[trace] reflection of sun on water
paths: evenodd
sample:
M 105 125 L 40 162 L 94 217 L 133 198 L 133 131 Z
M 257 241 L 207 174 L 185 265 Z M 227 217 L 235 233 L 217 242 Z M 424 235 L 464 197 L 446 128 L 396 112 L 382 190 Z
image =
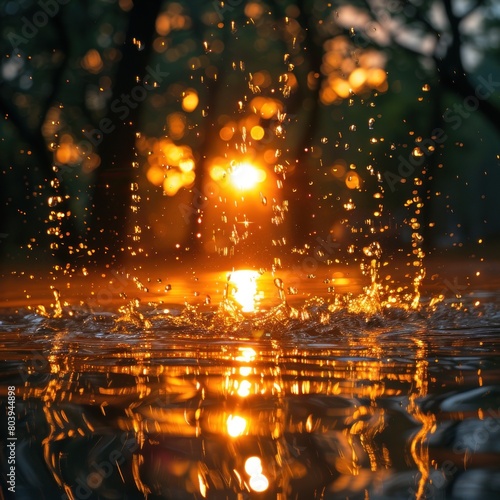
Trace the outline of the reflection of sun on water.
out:
M 231 346 L 222 359 L 227 361 L 227 371 L 212 378 L 190 366 L 167 365 L 160 370 L 149 364 L 152 346 L 147 343 L 129 353 L 118 353 L 117 358 L 134 358 L 138 365 L 117 367 L 118 372 L 102 380 L 98 393 L 103 415 L 107 416 L 106 403 L 135 393 L 142 400 L 152 392 L 149 376 L 164 376 L 162 389 L 167 397 L 201 397 L 202 390 L 209 404 L 201 407 L 187 419 L 186 409 L 181 407 L 177 411 L 165 406 L 150 407 L 148 402 L 119 420 L 119 427 L 133 436 L 129 454 L 138 465 L 133 470 L 135 483 L 144 493 L 150 489 L 147 467 L 149 458 L 139 446 L 150 433 L 160 433 L 165 440 L 154 445 L 161 469 L 170 480 L 185 481 L 186 488 L 196 488 L 202 498 L 212 498 L 219 487 L 211 480 L 215 475 L 236 481 L 235 488 L 250 494 L 279 490 L 288 480 L 314 481 L 314 474 L 307 474 L 317 465 L 307 462 L 307 450 L 298 444 L 311 438 L 333 443 L 330 466 L 342 479 L 331 484 L 331 494 L 342 494 L 344 481 L 355 476 L 362 480 L 367 469 L 382 475 L 398 464 L 384 437 L 390 416 L 377 402 L 385 396 L 404 398 L 404 386 L 411 387 L 407 413 L 423 426 L 408 439 L 410 457 L 419 472 L 415 498 L 424 498 L 433 471 L 429 463 L 428 440 L 436 425 L 435 416 L 425 414 L 418 404 L 418 398 L 426 396 L 428 388 L 428 344 L 420 339 L 414 339 L 416 367 L 411 363 L 402 371 L 386 360 L 377 330 L 364 335 L 362 352 L 355 338 L 346 339 L 349 354 L 355 352 L 361 359 L 340 360 L 336 349 L 322 349 L 320 359 L 315 358 L 314 350 L 295 349 L 283 353 L 278 345 L 268 353 L 261 344 Z M 50 371 L 58 376 L 47 387 L 32 389 L 31 397 L 45 398 L 45 416 L 51 431 L 47 443 L 47 461 L 52 464 L 58 464 L 56 456 L 59 437 L 76 432 L 82 435 L 95 432 L 93 419 L 86 414 L 79 420 L 71 419 L 56 404 L 66 387 L 64 374 L 75 369 L 61 363 L 66 345 L 62 342 L 55 342 L 56 351 L 50 358 Z M 163 455 L 170 439 L 180 436 L 184 439 L 203 440 L 208 452 L 191 460 L 169 462 Z M 134 378 L 134 385 L 120 385 L 115 375 L 126 375 Z M 50 470 L 62 486 L 66 480 L 55 465 Z M 78 395 L 96 399 L 96 395 L 82 388 Z M 88 478 L 97 489 L 101 478 L 94 474 Z M 215 394 L 222 396 L 220 407 L 212 403 Z M 211 452 L 221 449 L 220 458 L 213 462 Z M 365 402 L 354 405 L 347 404 L 353 396 Z M 309 401 L 312 409 L 306 411 L 302 401 Z M 330 406 L 322 405 L 326 395 Z M 286 368 L 286 375 L 283 379 L 281 370 Z M 268 359 L 277 360 L 269 366 Z M 206 359 L 214 359 L 205 353 Z
M 246 362 L 250 362 L 254 360 L 256 356 L 256 353 L 254 349 L 250 347 L 240 347 L 238 350 L 241 354 L 235 358 L 238 361 Z
M 267 490 L 269 485 L 269 480 L 263 474 L 259 474 L 250 477 L 249 483 L 252 490 L 258 492 L 262 492 Z
M 256 456 L 252 456 L 247 459 L 245 463 L 245 471 L 251 476 L 261 474 L 263 469 L 262 470 L 262 466 L 261 459 L 260 458 Z
M 269 485 L 269 481 L 263 473 L 263 469 L 261 460 L 258 456 L 253 456 L 246 459 L 244 468 L 246 472 L 250 477 L 249 482 L 250 488 L 254 491 L 258 492 L 262 492 L 267 490 Z
M 232 437 L 237 437 L 243 435 L 246 429 L 247 425 L 246 419 L 240 416 L 236 415 L 229 415 L 226 422 L 228 435 Z
M 251 393 L 251 388 L 252 386 L 250 382 L 246 380 L 242 380 L 238 385 L 235 381 L 235 387 L 237 384 L 237 393 L 239 396 L 244 398 L 249 396 Z

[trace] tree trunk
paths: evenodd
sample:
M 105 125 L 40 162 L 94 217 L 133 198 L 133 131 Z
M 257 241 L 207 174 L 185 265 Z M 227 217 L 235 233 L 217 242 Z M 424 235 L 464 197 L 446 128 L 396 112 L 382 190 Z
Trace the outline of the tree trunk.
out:
M 146 2 L 136 1 L 130 13 L 129 22 L 122 54 L 115 78 L 111 103 L 106 119 L 100 120 L 100 129 L 91 132 L 93 142 L 98 146 L 101 164 L 97 170 L 92 199 L 90 226 L 88 230 L 87 246 L 93 253 L 90 261 L 100 264 L 109 264 L 122 258 L 127 245 L 128 215 L 131 203 L 131 184 L 134 179 L 133 163 L 136 159 L 134 147 L 139 124 L 140 104 L 146 97 L 146 93 L 150 91 L 154 82 L 161 84 L 166 74 L 157 68 L 148 69 L 149 57 L 152 52 L 152 42 L 154 38 L 156 20 L 163 2 L 159 0 L 150 0 Z M 147 75 L 148 81 L 143 80 Z
M 306 119 L 307 123 L 303 131 L 296 154 L 295 168 L 285 182 L 286 198 L 289 202 L 288 215 L 291 225 L 288 240 L 292 246 L 302 247 L 308 240 L 312 226 L 312 217 L 314 213 L 315 204 L 314 194 L 309 186 L 310 176 L 308 171 L 310 166 L 309 154 L 319 122 L 321 109 L 320 94 L 322 79 L 321 69 L 322 55 L 322 45 L 315 41 L 305 8 L 305 2 L 299 2 L 300 13 L 297 19 L 305 33 L 305 49 L 309 63 L 309 71 L 319 75 L 314 89 L 305 95 L 313 102 L 313 107 Z M 289 114 L 298 114 L 298 110 L 292 108 L 288 110 Z M 295 104 L 301 107 L 302 101 L 296 100 Z

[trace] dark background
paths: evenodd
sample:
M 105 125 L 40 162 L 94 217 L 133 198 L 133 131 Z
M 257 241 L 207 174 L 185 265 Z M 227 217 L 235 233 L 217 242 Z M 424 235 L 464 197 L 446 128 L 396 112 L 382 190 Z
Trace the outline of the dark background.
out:
M 376 240 L 391 252 L 426 253 L 495 242 L 500 235 L 499 198 L 500 68 L 499 63 L 500 9 L 493 1 L 346 2 L 306 1 L 155 1 L 107 0 L 26 2 L 0 1 L 1 22 L 0 147 L 0 251 L 4 261 L 22 258 L 52 260 L 72 264 L 110 263 L 127 255 L 181 255 L 184 261 L 199 252 L 234 255 L 240 250 L 255 252 L 306 251 L 319 237 L 339 242 L 346 257 Z M 257 161 L 268 174 L 264 185 L 243 200 L 208 175 L 217 161 L 230 171 L 232 162 L 247 158 Z M 254 140 L 249 133 L 253 126 L 263 127 L 264 138 Z M 195 94 L 199 102 L 191 107 L 185 96 Z M 274 112 L 255 108 L 266 101 Z M 233 131 L 230 138 L 220 136 L 223 128 Z

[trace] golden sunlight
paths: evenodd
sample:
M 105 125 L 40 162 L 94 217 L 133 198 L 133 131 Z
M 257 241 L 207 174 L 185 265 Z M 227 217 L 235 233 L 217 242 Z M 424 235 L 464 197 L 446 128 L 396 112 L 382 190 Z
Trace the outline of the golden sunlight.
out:
M 229 415 L 226 422 L 228 435 L 232 437 L 237 437 L 243 435 L 246 429 L 247 425 L 246 419 L 240 416 L 234 415 Z
M 242 380 L 238 385 L 237 392 L 238 395 L 243 398 L 247 397 L 251 394 L 251 390 L 252 386 L 250 382 L 246 380 Z
M 256 356 L 256 352 L 253 348 L 249 347 L 241 347 L 237 349 L 240 353 L 240 355 L 235 358 L 238 361 L 246 362 L 250 362 L 254 360 Z
M 269 488 L 269 479 L 263 474 L 257 474 L 254 476 L 252 476 L 248 482 L 249 485 L 252 490 L 257 492 L 258 493 L 265 491 Z
M 261 474 L 263 470 L 261 460 L 258 456 L 252 456 L 246 459 L 244 467 L 246 472 L 249 476 L 251 476 Z
M 269 486 L 269 481 L 263 473 L 263 469 L 261 460 L 258 456 L 253 456 L 246 459 L 244 467 L 245 471 L 250 477 L 249 481 L 249 485 L 252 490 L 258 492 L 262 492 L 267 490 Z
M 251 476 L 249 482 L 250 488 L 254 491 L 258 492 L 262 492 L 267 490 L 269 486 L 269 481 L 266 476 L 262 474 L 258 474 L 258 475 Z
M 206 498 L 207 494 L 207 485 L 204 478 L 202 474 L 198 473 L 199 487 L 200 492 L 203 497 Z
M 232 297 L 241 307 L 242 312 L 255 312 L 257 297 L 257 279 L 260 275 L 257 271 L 247 270 L 241 270 L 237 271 L 233 271 L 228 277 L 228 283 L 233 286 Z
M 255 188 L 258 184 L 263 182 L 266 178 L 266 174 L 265 171 L 249 163 L 241 163 L 234 168 L 230 173 L 230 182 L 235 188 L 241 191 L 247 191 Z

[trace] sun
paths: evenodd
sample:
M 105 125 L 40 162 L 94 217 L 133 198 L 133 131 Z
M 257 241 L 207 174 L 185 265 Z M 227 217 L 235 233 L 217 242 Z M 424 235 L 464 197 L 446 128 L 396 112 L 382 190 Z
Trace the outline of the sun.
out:
M 228 281 L 232 286 L 232 297 L 241 307 L 242 312 L 255 312 L 257 297 L 257 279 L 260 275 L 257 271 L 249 270 L 238 270 L 230 273 L 228 277 Z
M 231 183 L 237 190 L 244 191 L 248 191 L 254 189 L 257 185 L 261 183 L 266 179 L 266 175 L 265 171 L 249 163 L 240 163 L 231 170 L 229 178 Z

